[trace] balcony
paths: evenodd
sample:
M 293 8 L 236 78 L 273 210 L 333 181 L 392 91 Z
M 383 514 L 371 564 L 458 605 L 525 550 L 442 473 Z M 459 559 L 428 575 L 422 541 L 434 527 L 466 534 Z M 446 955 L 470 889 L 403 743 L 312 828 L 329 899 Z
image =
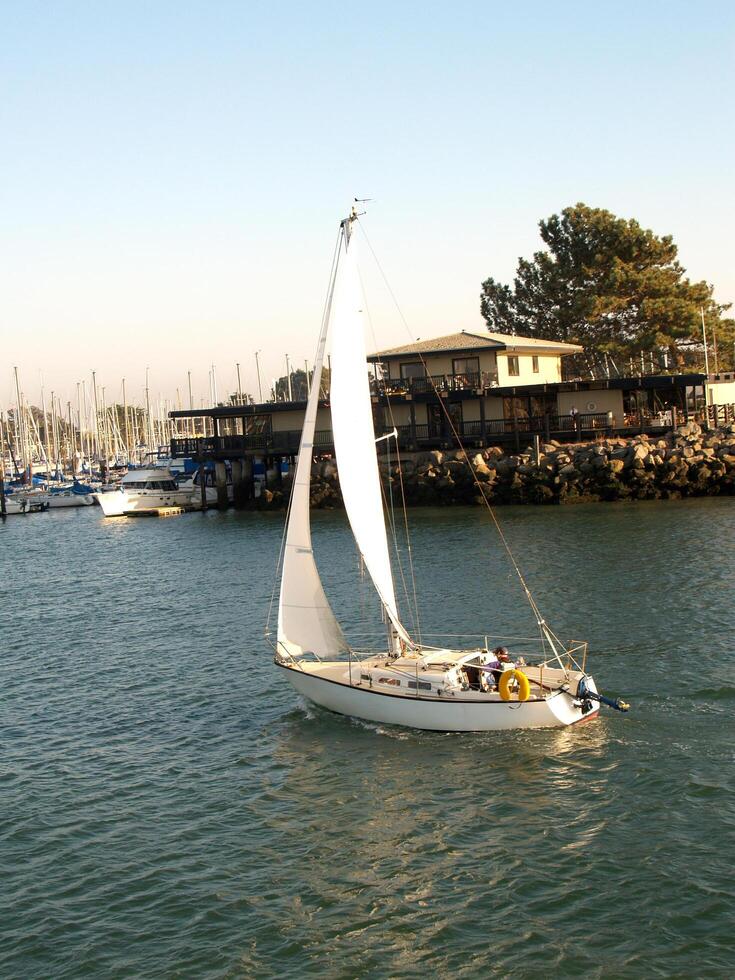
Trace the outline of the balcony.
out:
M 405 395 L 428 394 L 436 392 L 453 392 L 472 391 L 476 392 L 498 384 L 497 372 L 483 372 L 460 374 L 449 374 L 404 378 L 386 378 L 370 383 L 373 395 L 388 395 L 392 396 Z

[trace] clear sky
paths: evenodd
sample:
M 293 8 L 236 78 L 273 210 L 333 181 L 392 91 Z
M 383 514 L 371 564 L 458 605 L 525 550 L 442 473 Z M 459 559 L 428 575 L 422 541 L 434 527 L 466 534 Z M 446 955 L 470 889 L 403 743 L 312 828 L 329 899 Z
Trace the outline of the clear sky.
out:
M 511 279 L 518 257 L 539 248 L 537 220 L 580 200 L 636 219 L 659 234 L 672 233 L 689 276 L 714 282 L 719 301 L 735 301 L 732 247 L 735 4 L 723 2 L 457 2 L 449 3 L 249 2 L 1 0 L 0 16 L 0 407 L 10 404 L 14 364 L 31 401 L 37 402 L 41 381 L 66 399 L 93 368 L 112 401 L 124 376 L 133 399 L 140 400 L 148 365 L 153 389 L 173 399 L 191 369 L 197 402 L 208 393 L 208 366 L 216 364 L 219 397 L 235 387 L 235 362 L 240 361 L 244 388 L 256 393 L 254 350 L 260 349 L 264 381 L 283 373 L 286 353 L 296 365 L 312 359 L 337 223 L 354 196 L 376 198 L 364 222 L 415 338 L 482 326 L 478 295 L 483 278 Z M 407 340 L 386 295 L 371 281 L 371 311 L 379 347 Z

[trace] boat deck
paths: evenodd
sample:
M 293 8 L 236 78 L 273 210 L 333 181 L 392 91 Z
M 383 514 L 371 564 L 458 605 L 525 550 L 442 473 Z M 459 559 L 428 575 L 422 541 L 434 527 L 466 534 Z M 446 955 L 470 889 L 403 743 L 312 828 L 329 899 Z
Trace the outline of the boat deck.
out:
M 460 662 L 476 651 L 446 651 L 432 652 L 430 664 L 417 657 L 402 657 L 392 660 L 384 656 L 368 657 L 362 660 L 321 662 L 301 661 L 288 667 L 330 682 L 347 686 L 375 690 L 387 695 L 435 700 L 453 698 L 484 703 L 503 700 L 497 690 L 485 691 L 476 684 L 451 683 L 452 675 L 456 676 L 456 668 L 462 669 Z M 581 671 L 565 671 L 557 667 L 517 665 L 529 679 L 531 687 L 530 700 L 543 700 L 558 692 L 562 685 L 568 684 L 570 690 L 575 690 L 579 679 L 583 676 Z

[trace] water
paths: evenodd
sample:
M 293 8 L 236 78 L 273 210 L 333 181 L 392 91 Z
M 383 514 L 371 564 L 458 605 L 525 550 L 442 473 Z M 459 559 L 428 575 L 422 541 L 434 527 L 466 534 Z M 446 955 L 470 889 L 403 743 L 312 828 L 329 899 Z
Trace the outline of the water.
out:
M 729 499 L 632 505 L 502 509 L 499 514 L 548 618 L 563 635 L 590 638 L 594 673 L 602 690 L 629 699 L 633 711 L 566 730 L 515 734 L 441 735 L 380 728 L 305 708 L 277 674 L 261 636 L 283 521 L 280 515 L 192 514 L 169 520 L 104 520 L 97 508 L 9 519 L 0 529 L 2 656 L 0 679 L 0 977 L 394 977 L 441 976 L 725 977 L 735 970 L 733 911 L 733 612 L 735 508 Z M 525 633 L 531 626 L 516 584 L 479 509 L 412 512 L 423 629 Z M 353 630 L 374 606 L 368 587 L 353 584 L 354 550 L 342 514 L 316 514 L 314 522 L 328 591 Z

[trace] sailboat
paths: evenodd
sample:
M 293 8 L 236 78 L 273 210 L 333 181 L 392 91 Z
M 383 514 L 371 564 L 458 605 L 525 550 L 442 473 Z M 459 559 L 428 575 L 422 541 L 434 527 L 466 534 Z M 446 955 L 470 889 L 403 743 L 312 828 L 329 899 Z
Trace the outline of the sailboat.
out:
M 308 399 L 280 560 L 280 588 L 276 637 L 267 625 L 266 634 L 275 650 L 274 662 L 298 693 L 317 705 L 337 713 L 375 723 L 438 731 L 471 732 L 568 726 L 597 716 L 601 702 L 625 711 L 628 705 L 602 697 L 586 668 L 587 644 L 577 643 L 564 646 L 544 620 L 488 502 L 488 508 L 536 618 L 539 630 L 539 649 L 535 657 L 518 657 L 480 637 L 470 649 L 455 649 L 412 636 L 401 619 L 396 598 L 382 498 L 366 358 L 362 296 L 358 268 L 357 215 L 354 210 L 341 224 L 314 365 L 314 379 Z M 331 338 L 331 409 L 333 437 L 344 504 L 360 557 L 378 596 L 385 631 L 376 649 L 358 649 L 348 641 L 327 598 L 313 553 L 310 520 L 310 483 L 321 374 L 328 334 Z

